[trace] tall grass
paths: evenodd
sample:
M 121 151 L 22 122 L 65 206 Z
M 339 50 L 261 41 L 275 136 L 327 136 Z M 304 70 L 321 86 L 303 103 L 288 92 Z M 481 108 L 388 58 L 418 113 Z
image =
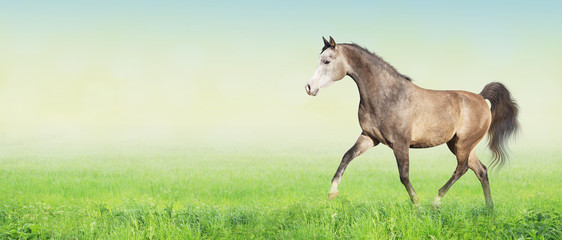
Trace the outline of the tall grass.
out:
M 454 157 L 444 148 L 411 152 L 411 180 L 421 199 L 421 208 L 413 207 L 400 181 L 391 152 L 383 147 L 371 150 L 351 163 L 340 186 L 340 197 L 332 201 L 326 201 L 331 178 L 346 147 L 325 146 L 310 150 L 300 147 L 267 146 L 254 149 L 248 146 L 214 147 L 167 145 L 152 146 L 140 145 L 108 145 L 104 147 L 83 145 L 38 147 L 24 144 L 7 146 L 0 152 L 0 239 L 134 239 L 138 238 L 159 239 L 198 239 L 202 238 L 237 239 L 261 238 L 266 239 L 345 239 L 353 238 L 382 239 L 455 239 L 459 238 L 482 239 L 561 239 L 562 181 L 559 169 L 562 157 L 558 151 L 542 152 L 527 151 L 514 152 L 511 165 L 499 172 L 490 172 L 492 195 L 496 204 L 493 211 L 486 210 L 480 183 L 471 171 L 456 183 L 442 201 L 442 208 L 438 210 L 430 209 L 430 203 L 437 191 L 451 175 L 455 165 Z

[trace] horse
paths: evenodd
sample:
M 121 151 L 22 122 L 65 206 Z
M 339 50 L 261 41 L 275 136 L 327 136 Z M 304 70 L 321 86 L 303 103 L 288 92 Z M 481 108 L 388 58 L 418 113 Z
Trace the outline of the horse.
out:
M 457 165 L 450 179 L 439 189 L 431 207 L 441 207 L 441 200 L 453 184 L 470 169 L 475 173 L 481 184 L 484 194 L 486 206 L 493 209 L 493 205 L 486 166 L 480 161 L 475 152 L 475 147 L 488 132 L 488 146 L 492 153 L 491 167 L 504 165 L 508 160 L 506 141 L 517 132 L 519 125 L 517 117 L 519 109 L 509 90 L 502 83 L 493 82 L 486 85 L 480 94 L 464 91 L 449 91 L 425 89 L 418 86 L 407 76 L 400 73 L 391 65 L 375 54 L 356 44 L 337 44 L 331 36 L 329 41 L 322 37 L 324 42 L 316 71 L 304 87 L 309 96 L 316 96 L 320 90 L 349 75 L 354 80 L 358 88 L 360 97 L 358 117 L 362 131 L 355 143 L 344 155 L 332 180 L 328 197 L 330 201 L 339 195 L 338 187 L 345 169 L 353 159 L 381 143 L 391 148 L 396 159 L 401 183 L 405 186 L 411 201 L 415 206 L 419 206 L 419 199 L 409 179 L 409 148 L 429 148 L 446 143 L 449 149 L 456 157 Z M 491 108 L 485 100 L 489 100 Z

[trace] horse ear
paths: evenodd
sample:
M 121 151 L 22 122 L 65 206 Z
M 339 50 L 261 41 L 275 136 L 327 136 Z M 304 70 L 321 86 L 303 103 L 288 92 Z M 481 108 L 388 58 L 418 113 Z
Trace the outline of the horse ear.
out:
M 330 47 L 335 48 L 336 44 L 333 38 L 330 36 L 330 43 L 329 41 Z
M 325 49 L 331 47 L 330 41 L 329 43 L 323 36 L 322 38 L 324 43 L 324 47 Z

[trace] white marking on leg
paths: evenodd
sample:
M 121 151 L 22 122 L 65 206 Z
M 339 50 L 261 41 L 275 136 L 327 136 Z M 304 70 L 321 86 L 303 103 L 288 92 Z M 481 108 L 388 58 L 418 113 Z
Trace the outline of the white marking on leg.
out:
M 330 193 L 337 193 L 338 191 L 337 189 L 340 181 L 339 180 L 338 178 L 337 180 L 333 181 L 332 184 L 330 191 Z
M 338 185 L 339 185 L 340 179 L 337 179 L 333 181 L 332 184 L 329 194 L 328 200 L 331 200 L 335 198 L 339 195 L 339 193 L 337 189 Z
M 441 197 L 438 196 L 437 195 L 432 203 L 432 207 L 437 208 L 439 208 L 441 205 L 440 201 Z

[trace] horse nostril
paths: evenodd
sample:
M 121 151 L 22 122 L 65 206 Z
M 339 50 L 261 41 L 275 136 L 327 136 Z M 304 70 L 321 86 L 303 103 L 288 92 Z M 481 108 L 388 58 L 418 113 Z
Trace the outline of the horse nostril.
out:
M 305 89 L 307 92 L 308 93 L 309 93 L 311 88 L 309 84 L 306 84 Z

